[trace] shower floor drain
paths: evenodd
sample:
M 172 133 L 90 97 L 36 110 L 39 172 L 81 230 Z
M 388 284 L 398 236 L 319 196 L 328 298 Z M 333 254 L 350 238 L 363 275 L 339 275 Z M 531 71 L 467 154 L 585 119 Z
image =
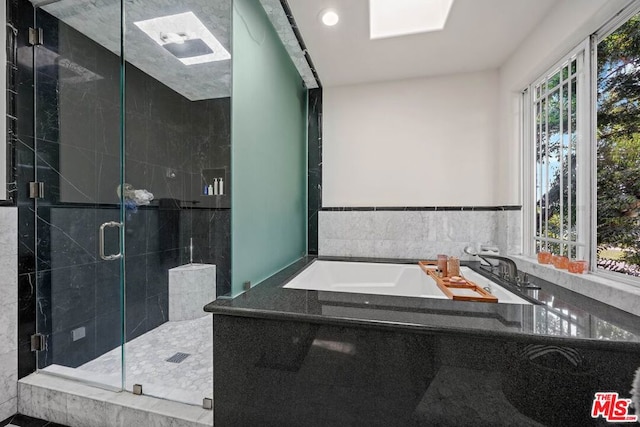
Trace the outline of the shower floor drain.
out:
M 175 363 L 179 363 L 183 362 L 186 358 L 190 356 L 190 354 L 178 352 L 166 360 L 168 362 Z

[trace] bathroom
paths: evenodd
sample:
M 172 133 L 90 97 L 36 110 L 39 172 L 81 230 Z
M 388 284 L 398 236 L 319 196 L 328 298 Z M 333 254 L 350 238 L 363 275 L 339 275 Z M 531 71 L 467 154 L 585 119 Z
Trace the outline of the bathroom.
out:
M 212 317 L 201 309 L 207 302 L 232 294 L 232 275 L 245 282 L 269 275 L 290 258 L 304 253 L 305 217 L 305 184 L 306 90 L 261 5 L 224 2 L 191 1 L 172 6 L 163 1 L 127 4 L 125 13 L 122 2 L 8 2 L 7 19 L 13 31 L 7 41 L 14 63 L 9 79 L 16 93 L 9 102 L 12 141 L 9 188 L 18 189 L 8 196 L 16 211 L 17 313 L 11 324 L 18 325 L 17 342 L 11 347 L 18 355 L 7 380 L 11 382 L 35 373 L 117 392 L 121 390 L 167 400 L 186 407 L 192 422 L 212 418 Z M 252 236 L 269 231 L 280 222 L 279 229 L 287 228 L 292 243 L 249 265 L 244 259 L 257 249 Z M 157 35 L 177 33 L 170 25 L 191 28 L 210 44 L 195 46 L 196 52 L 180 53 L 180 44 Z M 253 72 L 252 59 L 262 54 L 266 73 L 277 77 L 266 82 Z M 2 401 L 25 414 L 26 398 L 16 403 L 15 391 Z M 277 206 L 280 199 L 295 197 L 300 201 L 293 209 Z M 247 21 L 247 26 L 237 25 L 232 46 L 232 14 L 238 22 Z M 255 223 L 253 214 L 262 210 L 265 224 Z M 231 47 L 235 48 L 233 77 L 231 66 Z M 232 245 L 239 254 L 232 265 Z M 268 43 L 255 43 L 252 37 L 267 39 Z M 240 126 L 250 120 L 255 127 Z M 120 20 L 126 23 L 121 37 Z M 277 205 L 264 211 L 267 202 Z
M 303 1 L 219 2 L 144 3 L 126 1 L 122 16 L 118 2 L 32 1 L 8 1 L 6 14 L 15 38 L 15 73 L 8 76 L 8 129 L 9 139 L 7 208 L 2 206 L 3 230 L 18 230 L 17 236 L 8 237 L 7 270 L 16 273 L 0 303 L 15 336 L 7 335 L 6 391 L 0 395 L 0 420 L 20 411 L 66 425 L 81 425 L 71 409 L 76 400 L 66 397 L 67 409 L 34 405 L 37 390 L 61 389 L 65 379 L 116 392 L 140 401 L 157 397 L 198 425 L 214 421 L 213 350 L 211 346 L 212 316 L 201 311 L 188 321 L 171 320 L 172 276 L 187 274 L 192 263 L 210 271 L 202 276 L 216 281 L 199 305 L 258 290 L 267 278 L 305 256 L 392 259 L 433 259 L 442 252 L 469 260 L 464 247 L 494 246 L 501 254 L 516 255 L 517 268 L 637 315 L 638 292 L 602 292 L 600 276 L 577 277 L 533 264 L 526 213 L 532 209 L 525 184 L 529 173 L 521 143 L 522 90 L 627 6 L 638 7 L 633 1 L 548 2 L 533 8 L 531 1 L 508 2 L 493 0 L 481 7 L 457 0 L 450 13 L 458 44 L 471 44 L 482 20 L 466 32 L 454 13 L 465 6 L 469 15 L 489 18 L 491 7 L 500 7 L 506 19 L 496 23 L 503 33 L 489 34 L 484 40 L 492 49 L 461 49 L 449 54 L 438 51 L 436 42 L 409 37 L 404 55 L 374 67 L 358 59 L 349 43 L 334 57 L 323 46 L 338 46 L 346 22 L 354 26 L 353 32 L 368 31 L 366 1 L 344 10 L 337 27 L 323 28 L 317 18 L 321 10 L 338 6 L 328 0 L 309 8 Z M 144 20 L 189 11 L 202 18 L 232 58 L 184 67 L 172 56 L 167 63 L 154 49 L 171 42 L 144 34 Z M 155 368 L 145 371 L 151 346 L 163 362 L 172 355 L 189 354 L 164 381 Z M 432 59 L 425 54 L 417 70 L 396 66 L 429 46 L 440 55 L 440 66 L 425 67 Z M 176 378 L 191 376 L 201 389 L 192 394 L 177 384 Z M 151 410 L 135 414 L 149 420 L 161 415 L 159 405 L 147 400 Z M 42 44 L 29 45 L 29 27 L 42 28 Z M 44 182 L 44 192 L 30 198 L 30 182 Z M 573 256 L 588 258 L 589 254 L 576 245 Z M 124 38 L 118 34 L 121 17 L 126 23 Z M 391 39 L 378 41 L 392 53 Z M 238 333 L 238 344 L 252 335 Z M 341 66 L 327 66 L 339 56 Z M 128 411 L 118 410 L 121 423 Z M 172 327 L 184 321 L 184 331 Z M 176 345 L 163 350 L 165 341 Z M 292 31 L 290 19 L 300 28 Z

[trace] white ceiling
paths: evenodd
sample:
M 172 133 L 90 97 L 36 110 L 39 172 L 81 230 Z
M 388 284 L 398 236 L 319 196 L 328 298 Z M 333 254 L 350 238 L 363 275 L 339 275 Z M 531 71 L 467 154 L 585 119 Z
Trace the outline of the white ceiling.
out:
M 455 0 L 443 31 L 425 33 L 385 39 L 369 40 L 369 0 L 287 0 L 323 85 L 330 86 L 478 71 L 498 68 L 559 0 Z M 319 13 L 329 7 L 339 12 L 340 22 L 334 27 L 325 27 L 319 20 Z

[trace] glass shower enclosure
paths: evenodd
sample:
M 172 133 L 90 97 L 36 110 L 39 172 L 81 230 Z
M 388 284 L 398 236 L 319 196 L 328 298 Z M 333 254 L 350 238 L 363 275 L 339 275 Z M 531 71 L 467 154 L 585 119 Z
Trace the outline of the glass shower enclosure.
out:
M 34 2 L 33 61 L 34 93 L 34 210 L 36 227 L 36 261 L 37 331 L 45 340 L 44 350 L 37 353 L 38 370 L 111 389 L 132 391 L 135 384 L 142 386 L 142 393 L 198 405 L 212 396 L 211 321 L 201 307 L 218 295 L 230 293 L 231 121 L 231 0 L 213 1 L 59 0 Z

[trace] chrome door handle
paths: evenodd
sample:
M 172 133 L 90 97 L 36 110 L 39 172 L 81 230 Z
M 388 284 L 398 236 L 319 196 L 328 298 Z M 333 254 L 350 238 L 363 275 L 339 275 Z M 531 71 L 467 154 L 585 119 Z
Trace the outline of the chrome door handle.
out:
M 119 222 L 113 221 L 102 223 L 99 229 L 99 252 L 100 258 L 107 261 L 116 260 L 123 257 L 122 253 L 120 248 L 118 254 L 105 255 L 104 240 L 104 236 L 105 228 L 110 227 L 116 227 L 120 228 L 123 224 Z

